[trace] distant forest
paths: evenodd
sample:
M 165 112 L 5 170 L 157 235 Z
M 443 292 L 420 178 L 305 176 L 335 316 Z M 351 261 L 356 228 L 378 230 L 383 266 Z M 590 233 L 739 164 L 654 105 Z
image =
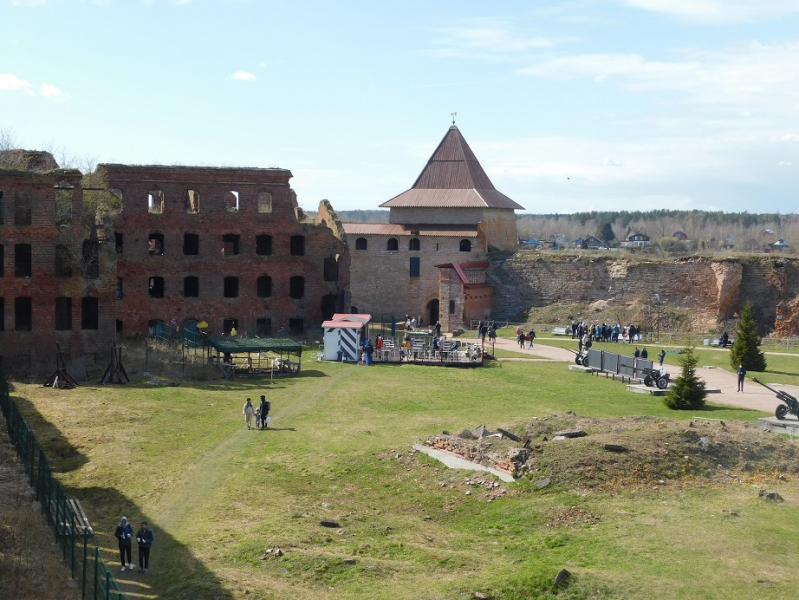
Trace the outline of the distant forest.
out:
M 721 247 L 750 251 L 757 251 L 779 239 L 785 239 L 795 251 L 799 248 L 799 215 L 793 214 L 708 211 L 655 210 L 651 211 L 596 211 L 567 214 L 517 214 L 518 235 L 522 239 L 534 238 L 545 241 L 560 233 L 570 240 L 595 235 L 607 241 L 619 241 L 634 233 L 645 233 L 655 242 L 679 232 L 685 233 L 695 248 L 711 249 Z M 389 210 L 355 210 L 337 212 L 342 222 L 374 223 L 388 222 Z M 612 232 L 613 237 L 608 240 L 604 233 Z

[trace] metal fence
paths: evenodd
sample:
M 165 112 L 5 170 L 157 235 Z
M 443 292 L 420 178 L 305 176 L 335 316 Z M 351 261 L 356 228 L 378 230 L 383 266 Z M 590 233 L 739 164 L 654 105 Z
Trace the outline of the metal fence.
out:
M 6 421 L 9 437 L 23 465 L 42 512 L 53 531 L 56 542 L 61 548 L 62 558 L 70 569 L 72 579 L 77 581 L 84 599 L 101 600 L 130 600 L 120 589 L 118 583 L 104 561 L 99 548 L 90 542 L 90 531 L 68 498 L 62 486 L 53 474 L 46 456 L 30 427 L 20 413 L 17 404 L 10 397 L 8 383 L 4 375 L 0 372 L 0 409 Z

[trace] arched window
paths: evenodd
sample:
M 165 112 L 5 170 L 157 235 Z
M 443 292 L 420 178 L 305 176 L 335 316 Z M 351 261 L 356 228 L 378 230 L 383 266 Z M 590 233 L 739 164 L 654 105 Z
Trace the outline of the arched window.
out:
M 420 249 L 420 240 L 417 238 L 412 238 L 409 242 L 409 250 L 412 251 L 419 251 Z
M 462 252 L 467 252 L 471 251 L 471 241 L 467 239 L 463 239 L 460 241 L 459 250 Z
M 387 241 L 387 251 L 398 251 L 398 240 L 395 238 L 389 238 Z
M 361 237 L 356 239 L 355 245 L 355 249 L 358 250 L 367 250 L 367 242 L 366 238 Z

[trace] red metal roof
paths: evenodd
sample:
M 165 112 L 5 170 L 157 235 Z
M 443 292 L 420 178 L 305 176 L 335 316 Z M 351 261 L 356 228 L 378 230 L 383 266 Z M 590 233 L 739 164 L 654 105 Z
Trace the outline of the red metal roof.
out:
M 343 223 L 344 230 L 347 235 L 375 235 L 398 236 L 443 237 L 474 238 L 478 237 L 478 230 L 477 225 L 456 225 L 452 226 L 440 225 L 408 225 L 385 223 Z
M 384 207 L 480 207 L 516 209 L 524 208 L 494 188 L 492 183 L 458 129 L 453 125 L 442 140 L 411 189 L 380 205 Z

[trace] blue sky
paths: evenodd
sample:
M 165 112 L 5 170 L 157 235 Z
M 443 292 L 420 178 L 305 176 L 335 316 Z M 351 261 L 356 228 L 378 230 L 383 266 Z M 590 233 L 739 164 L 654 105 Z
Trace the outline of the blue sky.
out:
M 799 153 L 799 0 L 710 0 L 436 1 L 370 2 L 173 0 L 0 0 L 0 128 L 26 148 L 51 148 L 70 156 L 105 162 L 289 168 L 301 206 L 311 210 L 325 197 L 338 209 L 370 209 L 410 187 L 450 124 L 450 113 L 457 111 L 457 123 L 497 188 L 534 213 L 617 209 L 640 210 L 665 208 L 797 213 Z

